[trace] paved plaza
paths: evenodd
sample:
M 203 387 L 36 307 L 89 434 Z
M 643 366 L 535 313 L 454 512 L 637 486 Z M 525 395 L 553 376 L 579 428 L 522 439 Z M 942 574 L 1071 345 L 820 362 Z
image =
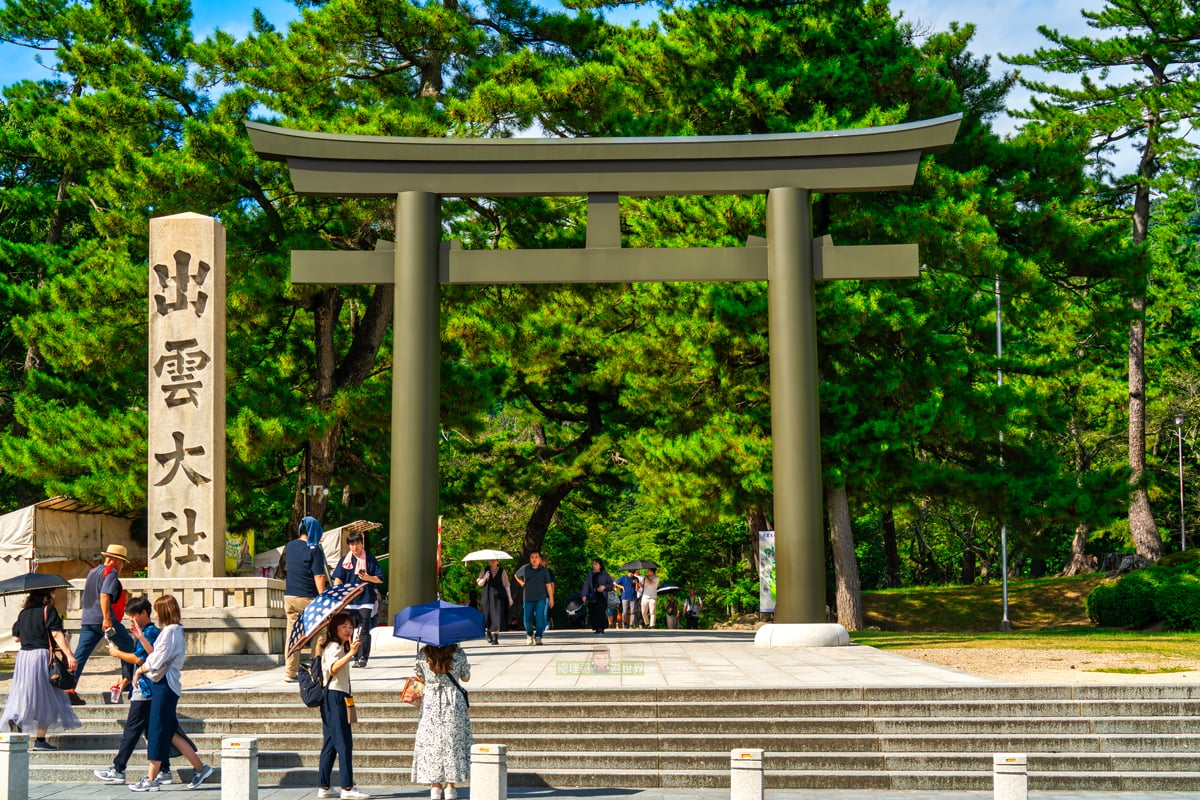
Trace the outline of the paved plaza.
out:
M 861 645 L 824 648 L 756 648 L 752 631 L 610 630 L 602 636 L 583 630 L 547 631 L 543 646 L 526 646 L 524 634 L 513 632 L 501 635 L 501 645 L 490 645 L 481 640 L 464 644 L 472 669 L 470 690 L 581 689 L 645 689 L 911 686 L 995 685 L 996 681 L 966 672 L 927 663 Z M 391 636 L 389 628 L 376 628 L 369 668 L 351 673 L 355 692 L 397 691 L 410 672 L 417 645 Z M 251 673 L 204 687 L 209 690 L 249 691 L 278 690 L 283 677 L 283 667 Z M 613 668 L 606 674 L 588 674 L 579 667 L 593 658 L 596 647 L 605 647 Z

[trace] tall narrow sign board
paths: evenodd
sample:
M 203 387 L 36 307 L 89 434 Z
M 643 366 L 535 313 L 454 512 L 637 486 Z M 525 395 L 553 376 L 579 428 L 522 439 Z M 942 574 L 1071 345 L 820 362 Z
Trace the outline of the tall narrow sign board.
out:
M 148 547 L 148 577 L 224 577 L 225 490 L 225 230 L 215 219 L 195 214 L 182 214 L 150 220 L 149 284 Z

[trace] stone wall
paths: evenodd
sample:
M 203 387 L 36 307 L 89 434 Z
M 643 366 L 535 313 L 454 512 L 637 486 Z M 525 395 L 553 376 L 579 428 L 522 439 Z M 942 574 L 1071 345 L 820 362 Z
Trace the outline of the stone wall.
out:
M 267 578 L 236 577 L 232 578 L 183 578 L 121 579 L 130 598 L 145 594 L 151 602 L 162 594 L 173 594 L 182 608 L 182 621 L 186 634 L 188 657 L 228 657 L 232 660 L 246 656 L 255 656 L 256 662 L 266 657 L 282 658 L 285 642 L 284 581 Z M 78 633 L 83 580 L 74 580 L 68 599 L 66 627 L 70 634 Z

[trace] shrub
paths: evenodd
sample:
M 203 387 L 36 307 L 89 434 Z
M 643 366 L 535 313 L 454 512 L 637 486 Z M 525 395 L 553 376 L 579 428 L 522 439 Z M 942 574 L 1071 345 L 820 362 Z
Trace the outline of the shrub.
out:
M 1155 595 L 1155 609 L 1166 630 L 1175 631 L 1200 631 L 1200 578 L 1190 574 L 1179 574 L 1171 580 L 1160 585 Z
M 1161 567 L 1174 567 L 1187 566 L 1189 570 L 1195 572 L 1200 565 L 1200 549 L 1192 549 L 1179 552 L 1172 553 L 1162 557 L 1156 562 L 1156 566 Z
M 1151 570 L 1141 570 L 1124 576 L 1116 583 L 1098 586 L 1088 595 L 1087 604 L 1089 617 L 1099 625 L 1106 627 L 1142 628 L 1156 620 L 1154 597 L 1160 578 Z
M 1115 605 L 1116 583 L 1102 583 L 1094 588 L 1088 595 L 1086 599 L 1086 608 L 1089 619 L 1098 626 L 1105 627 L 1117 627 L 1119 623 L 1115 622 Z

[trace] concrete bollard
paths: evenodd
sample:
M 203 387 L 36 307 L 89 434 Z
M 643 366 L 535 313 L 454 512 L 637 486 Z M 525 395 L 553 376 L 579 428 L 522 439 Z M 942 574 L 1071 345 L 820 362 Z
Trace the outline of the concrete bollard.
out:
M 257 739 L 253 737 L 222 738 L 221 761 L 221 800 L 258 800 L 258 758 Z
M 503 744 L 476 744 L 471 747 L 470 788 L 471 800 L 507 800 L 507 746 Z
M 1023 754 L 994 754 L 993 768 L 994 780 L 994 800 L 1028 800 L 1027 756 Z
M 5 775 L 0 781 L 0 800 L 28 800 L 29 786 L 29 751 L 30 735 L 23 733 L 2 733 L 0 737 L 0 774 Z
M 764 794 L 763 769 L 763 749 L 732 749 L 730 756 L 730 800 L 763 800 Z

